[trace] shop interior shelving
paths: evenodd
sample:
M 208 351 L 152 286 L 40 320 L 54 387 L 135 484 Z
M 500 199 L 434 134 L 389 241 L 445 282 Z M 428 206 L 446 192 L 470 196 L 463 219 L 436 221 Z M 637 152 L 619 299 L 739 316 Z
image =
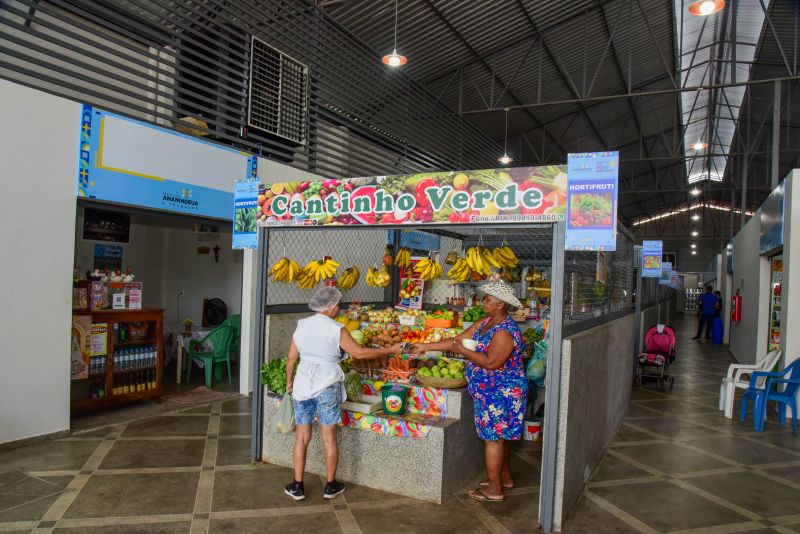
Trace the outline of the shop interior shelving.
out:
M 148 398 L 159 398 L 162 394 L 163 366 L 163 309 L 144 309 L 140 310 L 121 310 L 73 311 L 73 315 L 90 315 L 93 324 L 107 324 L 105 345 L 103 386 L 104 395 L 93 398 L 72 398 L 71 407 L 73 412 L 87 411 Z M 122 369 L 115 369 L 116 360 L 115 356 L 120 350 L 135 349 L 141 347 L 155 347 L 155 361 L 145 367 Z M 147 325 L 145 338 L 139 339 L 128 339 L 120 342 L 119 330 L 130 329 L 130 325 Z M 143 378 L 146 373 L 151 373 L 152 380 Z M 139 388 L 133 379 L 138 374 Z M 124 383 L 127 378 L 127 389 Z

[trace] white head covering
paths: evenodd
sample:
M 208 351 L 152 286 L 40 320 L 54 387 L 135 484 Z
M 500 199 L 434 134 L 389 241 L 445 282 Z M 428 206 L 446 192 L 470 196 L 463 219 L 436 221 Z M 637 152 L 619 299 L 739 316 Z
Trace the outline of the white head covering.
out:
M 319 312 L 323 312 L 336 306 L 340 301 L 342 297 L 342 293 L 337 288 L 330 286 L 322 286 L 315 291 L 311 298 L 308 306 L 312 311 Z
M 479 290 L 486 294 L 494 297 L 514 308 L 522 308 L 523 306 L 516 296 L 514 288 L 502 280 L 497 273 L 489 278 L 489 282 L 478 288 Z

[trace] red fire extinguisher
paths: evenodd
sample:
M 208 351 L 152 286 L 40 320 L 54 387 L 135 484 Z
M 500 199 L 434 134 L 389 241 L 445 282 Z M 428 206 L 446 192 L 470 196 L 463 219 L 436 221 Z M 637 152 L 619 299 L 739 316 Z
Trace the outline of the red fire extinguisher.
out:
M 741 316 L 742 298 L 737 289 L 737 293 L 732 297 L 731 306 L 731 320 L 734 322 L 741 322 Z

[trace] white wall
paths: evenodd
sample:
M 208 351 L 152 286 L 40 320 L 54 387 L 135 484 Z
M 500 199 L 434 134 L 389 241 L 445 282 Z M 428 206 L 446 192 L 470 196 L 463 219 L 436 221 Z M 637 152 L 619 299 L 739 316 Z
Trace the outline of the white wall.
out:
M 258 277 L 267 273 L 259 273 L 257 266 L 257 250 L 245 250 L 243 255 L 242 278 L 242 312 L 240 355 L 240 367 L 239 387 L 241 394 L 248 394 L 252 392 L 252 370 L 253 354 L 256 347 L 253 342 L 253 330 L 260 315 L 257 309 L 257 283 Z M 257 171 L 259 179 L 264 183 L 271 183 L 285 181 L 298 181 L 319 179 L 320 176 L 268 160 L 263 158 L 259 158 Z
M 800 357 L 800 333 L 798 329 L 800 325 L 800 170 L 794 170 L 786 179 L 784 218 L 784 238 L 783 257 L 784 267 L 781 304 L 781 323 L 783 327 L 783 334 L 781 342 L 784 362 L 789 363 Z
M 742 298 L 742 318 L 740 322 L 732 322 L 730 330 L 730 351 L 740 363 L 754 363 L 767 352 L 768 307 L 769 277 L 769 261 L 760 255 L 760 211 L 742 228 L 734 239 L 734 271 L 732 279 L 732 291 L 734 295 L 739 288 Z
M 67 430 L 69 426 L 71 280 L 74 238 L 75 198 L 80 106 L 0 79 L 0 114 L 4 125 L 0 130 L 0 158 L 3 164 L 0 173 L 4 191 L 0 212 L 0 225 L 4 230 L 2 250 L 4 261 L 0 262 L 0 293 L 4 297 L 0 315 L 0 335 L 3 345 L 0 379 L 0 443 Z

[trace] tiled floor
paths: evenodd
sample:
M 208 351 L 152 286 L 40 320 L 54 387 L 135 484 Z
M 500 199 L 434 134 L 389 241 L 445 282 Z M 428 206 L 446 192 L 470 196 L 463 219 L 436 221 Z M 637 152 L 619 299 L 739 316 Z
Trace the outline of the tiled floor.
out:
M 800 435 L 792 435 L 790 427 L 780 428 L 772 421 L 761 434 L 752 431 L 752 418 L 742 425 L 738 420 L 739 402 L 735 404 L 733 421 L 725 419 L 717 409 L 719 382 L 733 360 L 726 349 L 691 339 L 696 323 L 693 317 L 681 317 L 678 323 L 678 358 L 672 368 L 675 379 L 674 389 L 659 393 L 652 384 L 633 389 L 631 404 L 612 445 L 591 480 L 584 496 L 564 528 L 564 532 L 784 532 L 800 532 Z
M 347 492 L 330 502 L 322 498 L 323 479 L 306 475 L 307 500 L 295 504 L 281 490 L 291 478 L 290 470 L 275 466 L 249 464 L 250 399 L 236 397 L 53 441 L 0 453 L 0 532 L 108 533 L 305 532 L 383 533 L 388 532 L 516 533 L 536 531 L 540 453 L 537 446 L 525 444 L 516 448 L 511 465 L 518 485 L 503 503 L 479 503 L 459 494 L 440 506 L 348 484 Z M 718 382 L 731 360 L 725 350 L 688 340 L 691 319 L 681 327 L 675 388 L 662 394 L 647 386 L 633 390 L 633 401 L 611 447 L 590 482 L 587 492 L 564 527 L 564 532 L 800 532 L 800 438 L 770 423 L 763 434 L 754 434 L 749 426 L 723 419 L 716 409 Z

